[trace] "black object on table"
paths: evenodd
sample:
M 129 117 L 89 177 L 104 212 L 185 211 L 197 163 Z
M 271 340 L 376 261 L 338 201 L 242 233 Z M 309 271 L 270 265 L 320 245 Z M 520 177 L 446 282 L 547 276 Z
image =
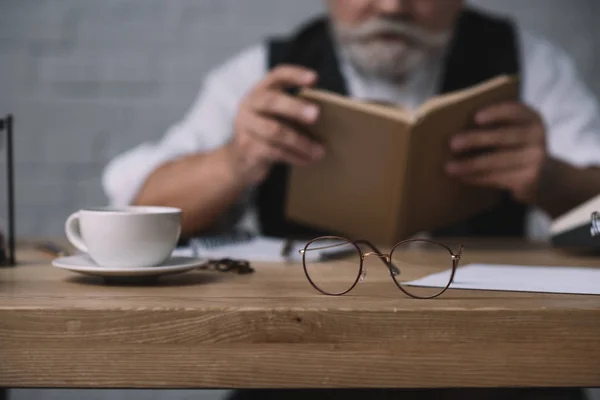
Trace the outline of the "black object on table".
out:
M 7 218 L 6 237 L 0 233 L 0 246 L 2 251 L 0 251 L 0 265 L 11 266 L 16 266 L 15 241 L 15 236 L 14 219 L 15 215 L 14 204 L 14 171 L 13 148 L 13 116 L 10 114 L 0 120 L 0 132 L 5 132 L 6 142 L 6 168 L 7 174 L 6 178 L 7 182 Z

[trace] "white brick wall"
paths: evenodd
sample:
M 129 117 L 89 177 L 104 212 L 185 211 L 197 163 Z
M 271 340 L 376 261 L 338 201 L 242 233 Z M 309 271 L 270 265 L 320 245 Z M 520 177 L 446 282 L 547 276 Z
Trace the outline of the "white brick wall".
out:
M 285 32 L 322 7 L 319 0 L 213 0 L 1 0 L 0 5 L 0 116 L 12 111 L 16 119 L 15 157 L 16 161 L 17 230 L 19 235 L 61 235 L 66 216 L 80 207 L 106 204 L 100 185 L 100 171 L 110 158 L 141 141 L 157 138 L 186 111 L 197 92 L 204 74 L 211 68 L 245 46 L 256 42 L 269 33 Z M 4 194 L 5 184 L 2 173 L 0 189 Z M 5 208 L 5 198 L 1 196 L 0 207 Z

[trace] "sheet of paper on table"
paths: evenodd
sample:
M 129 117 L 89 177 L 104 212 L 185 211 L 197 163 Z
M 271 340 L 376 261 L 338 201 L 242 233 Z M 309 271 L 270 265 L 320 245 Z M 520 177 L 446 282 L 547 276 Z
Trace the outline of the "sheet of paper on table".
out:
M 205 259 L 219 259 L 223 258 L 242 259 L 252 262 L 302 262 L 302 256 L 299 251 L 304 248 L 306 242 L 302 241 L 294 241 L 289 252 L 289 257 L 283 257 L 282 252 L 286 240 L 280 238 L 261 236 L 254 236 L 241 239 L 239 237 L 234 240 L 227 238 L 220 239 L 219 237 L 201 238 L 195 238 L 191 240 L 189 246 L 185 247 L 179 247 L 173 251 L 173 256 L 182 256 L 197 257 Z M 307 252 L 307 259 L 313 260 L 320 259 L 329 256 L 341 255 L 348 250 L 348 246 L 335 246 L 321 250 L 315 250 Z M 320 243 L 320 248 L 329 244 L 334 245 L 340 243 L 335 241 L 324 241 Z
M 458 268 L 450 288 L 501 291 L 516 291 L 573 294 L 600 294 L 600 268 L 587 267 L 535 266 L 492 264 L 470 264 Z M 448 272 L 430 275 L 404 284 L 415 286 L 434 287 L 443 287 L 447 282 Z

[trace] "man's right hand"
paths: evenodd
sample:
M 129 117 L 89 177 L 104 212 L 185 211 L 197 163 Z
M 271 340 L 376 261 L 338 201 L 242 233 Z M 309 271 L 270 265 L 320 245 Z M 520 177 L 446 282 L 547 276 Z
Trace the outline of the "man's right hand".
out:
M 300 87 L 313 86 L 318 76 L 311 70 L 296 66 L 284 65 L 274 69 L 258 84 L 252 89 L 242 102 L 235 120 L 233 140 L 226 146 L 237 174 L 247 183 L 258 183 L 266 177 L 272 165 L 277 162 L 285 162 L 295 165 L 307 165 L 321 158 L 324 154 L 324 148 L 300 133 L 285 121 L 291 121 L 297 124 L 306 125 L 313 124 L 317 119 L 319 109 L 314 105 L 285 93 L 284 88 L 293 86 Z

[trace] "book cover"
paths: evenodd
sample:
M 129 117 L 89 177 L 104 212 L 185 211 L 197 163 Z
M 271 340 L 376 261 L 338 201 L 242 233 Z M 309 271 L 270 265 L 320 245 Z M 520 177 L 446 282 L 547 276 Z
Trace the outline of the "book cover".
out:
M 593 218 L 594 213 L 600 212 L 600 194 L 579 205 L 553 220 L 550 227 L 550 242 L 553 247 L 585 252 L 592 252 L 596 253 L 600 252 L 600 221 L 597 217 Z
M 449 140 L 451 135 L 469 126 L 475 112 L 481 107 L 500 101 L 517 99 L 517 77 L 500 76 L 473 87 L 431 98 L 414 112 L 387 104 L 379 104 L 358 100 L 321 90 L 306 89 L 299 92 L 301 97 L 318 105 L 321 110 L 318 120 L 308 133 L 325 144 L 327 153 L 325 158 L 313 166 L 292 168 L 288 182 L 286 205 L 286 217 L 292 220 L 353 238 L 365 238 L 387 246 L 419 232 L 438 228 L 486 210 L 500 201 L 500 191 L 478 188 L 464 184 L 446 175 L 442 167 L 450 159 Z

